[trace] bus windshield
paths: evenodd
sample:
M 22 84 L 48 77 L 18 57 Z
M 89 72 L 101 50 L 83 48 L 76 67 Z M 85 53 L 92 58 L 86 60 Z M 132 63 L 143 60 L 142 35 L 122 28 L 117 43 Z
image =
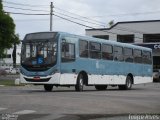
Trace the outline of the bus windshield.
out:
M 25 67 L 30 70 L 45 70 L 53 66 L 56 62 L 57 47 L 57 43 L 53 41 L 45 40 L 38 40 L 31 42 L 32 41 L 27 41 L 22 43 L 22 48 L 21 63 L 23 67 Z

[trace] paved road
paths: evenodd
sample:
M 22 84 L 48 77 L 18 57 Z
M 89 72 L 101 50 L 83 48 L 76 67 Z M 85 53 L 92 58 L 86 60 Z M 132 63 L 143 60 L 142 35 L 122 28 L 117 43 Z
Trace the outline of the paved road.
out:
M 26 86 L 14 87 L 8 86 L 0 87 L 0 114 L 1 114 L 0 118 L 5 117 L 6 113 L 10 115 L 18 115 L 18 120 L 54 120 L 52 119 L 61 120 L 97 120 L 95 119 L 102 120 L 113 120 L 119 118 L 119 119 L 128 120 L 129 115 L 140 113 L 145 113 L 160 114 L 160 83 L 151 83 L 147 84 L 137 85 L 133 86 L 133 90 L 121 91 L 116 87 L 115 88 L 109 87 L 109 89 L 105 91 L 97 91 L 92 87 L 85 87 L 85 91 L 81 92 L 75 92 L 74 87 L 68 88 L 54 88 L 53 92 L 45 92 L 42 86 Z

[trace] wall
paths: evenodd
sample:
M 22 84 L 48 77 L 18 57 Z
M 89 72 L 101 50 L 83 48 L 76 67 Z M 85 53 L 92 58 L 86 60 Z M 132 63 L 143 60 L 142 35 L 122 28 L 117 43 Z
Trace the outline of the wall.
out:
M 90 36 L 97 35 L 109 35 L 109 39 L 112 40 L 117 41 L 117 34 L 125 35 L 126 34 L 134 34 L 135 38 L 135 40 L 134 38 L 135 43 L 142 43 L 143 41 L 143 34 L 153 34 L 160 33 L 160 21 L 156 21 L 158 22 L 141 22 L 137 23 L 139 22 L 127 23 L 120 23 L 116 25 L 115 26 L 108 29 L 108 27 L 105 31 L 105 29 L 94 29 L 86 30 L 86 35 Z
M 7 66 L 7 68 L 12 66 L 13 62 L 12 54 L 13 50 L 13 47 L 11 48 L 7 50 L 6 49 L 6 54 L 11 54 L 11 58 L 4 58 L 1 60 L 0 61 L 0 67 L 6 68 Z M 17 44 L 16 57 L 16 64 L 19 65 L 20 65 L 20 60 L 21 48 L 21 44 L 19 44 L 18 46 Z

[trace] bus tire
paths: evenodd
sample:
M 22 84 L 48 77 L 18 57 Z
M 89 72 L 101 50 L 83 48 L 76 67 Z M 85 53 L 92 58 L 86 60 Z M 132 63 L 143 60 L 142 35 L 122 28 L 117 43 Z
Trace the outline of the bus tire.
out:
M 45 91 L 50 92 L 52 91 L 53 87 L 53 85 L 49 84 L 45 84 L 44 87 Z
M 127 76 L 126 80 L 126 84 L 124 85 L 120 85 L 118 86 L 120 90 L 130 90 L 132 87 L 132 78 L 129 76 Z
M 75 90 L 78 91 L 83 91 L 84 82 L 83 75 L 81 74 L 79 74 L 77 80 L 77 82 L 75 86 Z
M 107 89 L 107 85 L 95 85 L 96 90 L 106 90 Z

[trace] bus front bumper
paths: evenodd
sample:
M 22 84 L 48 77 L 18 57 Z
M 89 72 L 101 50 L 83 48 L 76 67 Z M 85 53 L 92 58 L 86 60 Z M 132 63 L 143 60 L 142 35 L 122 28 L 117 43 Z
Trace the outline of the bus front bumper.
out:
M 55 74 L 47 76 L 32 76 L 34 77 L 30 76 L 26 76 L 22 74 L 20 74 L 20 83 L 25 84 L 59 84 L 60 82 L 60 75 L 61 77 L 60 73 L 55 73 Z

